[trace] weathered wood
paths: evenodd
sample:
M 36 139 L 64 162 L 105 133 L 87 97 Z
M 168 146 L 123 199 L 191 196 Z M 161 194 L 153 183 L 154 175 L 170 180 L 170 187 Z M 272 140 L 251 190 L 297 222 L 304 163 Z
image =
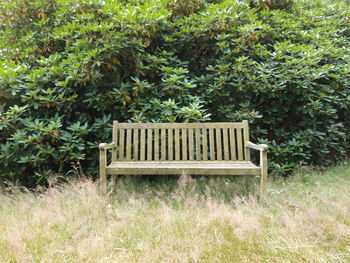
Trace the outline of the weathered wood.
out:
M 209 140 L 210 156 L 210 160 L 215 160 L 215 152 L 214 137 L 214 129 L 210 128 L 212 129 L 209 129 Z
M 118 139 L 118 121 L 113 121 L 113 125 L 112 138 L 112 142 L 113 142 L 117 143 Z M 112 150 L 112 162 L 115 162 L 117 159 L 117 147 L 114 147 Z
M 161 160 L 166 160 L 166 129 L 162 128 L 161 131 Z
M 125 141 L 125 129 L 120 129 L 119 144 L 119 160 L 123 160 L 124 158 Z
M 224 129 L 222 130 L 223 136 L 223 140 L 224 156 L 224 160 L 230 160 L 229 153 L 229 146 L 228 133 L 228 129 Z
M 132 146 L 131 142 L 132 136 L 132 129 L 127 129 L 126 138 L 126 160 L 131 160 L 131 152 Z
M 116 142 L 113 142 L 109 144 L 105 143 L 101 143 L 99 146 L 99 149 L 102 150 L 106 150 L 115 148 L 117 144 Z
M 173 129 L 168 129 L 168 158 L 166 159 L 170 160 L 173 160 Z
M 139 161 L 139 131 L 138 129 L 134 129 L 133 132 L 133 160 L 137 161 L 138 159 Z
M 201 143 L 200 139 L 201 135 L 200 133 L 201 129 L 200 128 L 196 128 L 195 133 L 196 148 L 195 150 L 196 160 L 201 160 Z
M 190 174 L 204 174 L 202 175 L 211 174 L 218 174 L 253 175 L 258 175 L 261 171 L 260 167 L 256 166 L 250 162 L 241 162 L 205 161 L 207 162 L 199 161 L 170 161 L 150 162 L 147 161 L 143 162 L 119 162 L 113 163 L 106 167 L 109 174 L 113 174 L 115 172 L 121 174 L 183 174 L 181 173 Z
M 182 140 L 182 160 L 186 160 L 188 159 L 187 154 L 187 129 L 183 128 L 181 132 Z
M 148 133 L 147 131 L 147 160 L 149 161 L 153 160 L 152 154 L 153 150 L 153 146 L 152 144 L 153 138 L 152 129 L 147 129 Z
M 245 146 L 249 148 L 261 151 L 266 151 L 268 150 L 268 146 L 265 144 L 255 144 L 249 141 L 245 143 Z
M 155 128 L 157 129 L 154 129 L 154 160 L 159 160 L 159 129 Z
M 230 142 L 230 146 L 231 160 L 237 160 L 236 151 L 236 139 L 235 132 L 233 128 L 230 128 L 229 130 Z
M 221 130 L 220 128 L 216 128 L 216 132 L 215 130 L 216 136 L 216 150 L 217 156 L 216 160 L 222 160 L 222 152 L 221 135 Z
M 238 156 L 238 160 L 242 160 L 244 159 L 243 156 L 243 148 L 242 135 L 242 131 L 239 127 L 237 130 L 236 128 L 237 136 L 237 144 Z
M 101 147 L 100 146 L 100 151 L 99 168 L 100 186 L 101 191 L 105 193 L 107 189 L 107 183 L 106 168 L 107 164 L 106 157 L 106 151 L 105 149 L 101 149 Z
M 260 181 L 260 196 L 263 197 L 266 191 L 267 183 L 268 169 L 267 152 L 268 151 L 260 151 L 260 166 L 261 170 Z
M 194 136 L 193 131 L 193 129 L 189 129 L 188 131 L 189 143 L 188 147 L 189 151 L 189 160 L 194 160 L 194 145 L 193 134 Z
M 207 129 L 205 128 L 203 129 L 202 130 L 203 134 L 202 139 L 203 137 L 203 145 L 202 143 L 203 149 L 203 159 L 204 161 L 208 160 L 208 148 L 207 133 Z
M 243 120 L 242 122 L 244 126 L 243 131 L 243 137 L 244 143 L 248 141 L 249 141 L 249 125 L 247 120 Z M 250 160 L 250 149 L 248 147 L 244 147 L 244 152 L 245 158 L 243 159 L 247 160 Z
M 120 128 L 137 128 L 142 129 L 140 128 L 146 129 L 151 128 L 168 129 L 172 128 L 173 129 L 177 128 L 179 129 L 186 128 L 188 129 L 193 128 L 191 129 L 198 128 L 219 128 L 217 127 L 224 128 L 244 128 L 244 126 L 242 122 L 228 122 L 216 123 L 210 122 L 212 123 L 119 123 L 118 126 Z
M 106 189 L 107 181 L 107 174 L 218 174 L 227 175 L 231 174 L 240 175 L 260 175 L 260 196 L 265 193 L 268 173 L 267 162 L 267 145 L 255 144 L 249 141 L 249 128 L 247 120 L 240 123 L 150 123 L 123 123 L 113 122 L 112 144 L 103 143 L 99 145 L 100 155 L 100 177 L 101 189 Z M 254 165 L 250 160 L 250 149 L 260 150 L 260 166 Z M 112 162 L 107 166 L 107 149 L 112 149 Z
M 145 160 L 145 152 L 146 142 L 145 133 L 145 129 L 141 129 L 140 140 L 140 161 Z
M 175 129 L 175 160 L 180 160 L 180 133 L 179 129 Z
M 249 165 L 253 165 L 256 166 L 250 161 L 227 161 L 223 160 L 219 161 L 211 161 L 209 160 L 205 161 L 201 160 L 199 161 L 195 160 L 189 161 L 191 160 L 182 161 L 184 160 L 171 160 L 173 161 L 165 160 L 166 161 L 161 160 L 155 161 L 156 160 L 150 161 L 146 160 L 140 161 L 136 161 L 130 160 L 132 161 L 127 161 L 121 162 L 117 161 L 116 163 L 120 163 L 121 165 L 128 164 L 132 165 L 133 164 L 143 164 L 147 163 L 152 164 L 164 164 L 177 165 L 182 163 L 191 165 L 192 164 L 200 164 L 200 163 L 204 165 L 219 165 L 217 164 L 223 165 L 228 164 L 226 165 L 235 164 Z M 113 165 L 112 162 L 111 165 Z

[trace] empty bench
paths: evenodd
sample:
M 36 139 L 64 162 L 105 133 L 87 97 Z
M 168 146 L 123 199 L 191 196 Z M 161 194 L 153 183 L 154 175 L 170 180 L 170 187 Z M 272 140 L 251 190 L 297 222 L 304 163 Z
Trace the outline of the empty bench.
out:
M 248 121 L 228 123 L 120 123 L 113 121 L 112 144 L 103 143 L 99 144 L 100 156 L 100 182 L 103 190 L 107 187 L 107 174 L 115 175 L 120 174 L 157 174 L 222 175 L 260 175 L 260 194 L 264 194 L 267 178 L 267 145 L 263 144 L 258 145 L 249 141 L 249 130 Z M 258 166 L 252 163 L 250 153 L 251 149 L 260 151 L 260 165 Z M 112 149 L 111 162 L 107 165 L 107 153 L 108 149 Z

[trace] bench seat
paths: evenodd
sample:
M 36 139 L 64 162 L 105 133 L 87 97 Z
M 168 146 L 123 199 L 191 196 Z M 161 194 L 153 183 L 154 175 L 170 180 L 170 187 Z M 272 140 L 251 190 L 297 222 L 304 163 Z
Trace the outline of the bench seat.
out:
M 111 162 L 106 168 L 106 172 L 109 174 L 187 174 L 222 175 L 260 175 L 262 169 L 249 161 L 177 161 L 129 161 L 122 161 L 120 162 Z

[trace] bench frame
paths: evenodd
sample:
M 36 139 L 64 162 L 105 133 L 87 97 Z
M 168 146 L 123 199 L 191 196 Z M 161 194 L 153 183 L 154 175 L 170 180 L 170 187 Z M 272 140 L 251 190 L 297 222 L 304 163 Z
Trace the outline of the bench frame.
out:
M 170 127 L 176 127 L 186 125 L 205 128 L 207 127 L 219 127 L 215 129 L 222 127 L 231 127 L 228 125 L 242 125 L 245 140 L 243 141 L 245 163 L 250 162 L 250 149 L 257 150 L 260 152 L 260 165 L 255 167 L 254 169 L 245 169 L 244 165 L 236 170 L 231 170 L 229 169 L 225 171 L 219 168 L 217 169 L 218 173 L 215 173 L 215 167 L 214 170 L 204 166 L 199 169 L 191 166 L 191 161 L 186 160 L 168 161 L 158 161 L 144 159 L 143 163 L 148 164 L 152 162 L 156 164 L 161 164 L 163 163 L 184 165 L 194 172 L 191 174 L 216 174 L 249 175 L 256 175 L 260 176 L 260 196 L 263 196 L 266 190 L 268 171 L 268 163 L 267 156 L 268 146 L 265 144 L 255 144 L 249 141 L 248 121 L 245 120 L 241 123 L 199 123 L 193 124 L 167 123 L 155 124 L 139 123 L 137 127 L 157 127 L 155 128 L 161 127 L 162 129 Z M 107 165 L 107 151 L 111 149 L 112 151 L 112 164 L 121 163 L 125 163 L 124 160 L 117 160 L 116 157 L 117 149 L 118 145 L 116 141 L 116 134 L 118 126 L 125 127 L 131 124 L 121 123 L 114 121 L 113 126 L 113 142 L 108 144 L 104 143 L 99 144 L 100 157 L 99 160 L 99 172 L 101 189 L 104 193 L 107 189 L 107 174 L 149 174 L 145 168 L 142 172 L 140 169 L 132 167 L 133 163 L 138 164 L 141 162 L 129 162 L 129 167 L 123 167 L 122 172 L 119 173 L 117 168 L 114 169 Z M 220 159 L 220 161 L 208 161 L 204 162 L 201 160 L 192 162 L 198 164 L 198 162 L 205 164 L 213 163 L 224 167 L 233 163 L 239 164 L 241 161 L 232 161 L 228 162 L 224 160 Z M 181 169 L 166 167 L 167 174 L 181 174 Z M 157 166 L 152 170 L 154 174 L 162 173 L 157 171 Z M 129 143 L 129 148 L 131 148 L 131 138 L 125 138 Z M 221 138 L 219 147 L 225 147 L 221 143 Z M 126 134 L 127 136 L 131 137 L 131 134 Z M 145 145 L 148 141 L 143 141 Z M 122 148 L 126 148 L 124 144 Z M 137 142 L 141 144 L 142 142 Z

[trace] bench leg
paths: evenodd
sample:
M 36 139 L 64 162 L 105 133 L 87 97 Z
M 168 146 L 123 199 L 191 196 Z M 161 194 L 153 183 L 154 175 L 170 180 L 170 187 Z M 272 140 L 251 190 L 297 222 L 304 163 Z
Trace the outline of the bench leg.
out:
M 100 149 L 100 153 L 99 168 L 100 186 L 101 191 L 102 193 L 106 193 L 107 191 L 107 184 L 106 167 L 106 163 L 107 165 L 106 158 L 106 151 Z
M 267 155 L 267 151 L 261 151 L 260 154 L 260 165 L 261 169 L 260 180 L 260 197 L 264 197 L 266 190 L 267 183 L 268 169 Z

